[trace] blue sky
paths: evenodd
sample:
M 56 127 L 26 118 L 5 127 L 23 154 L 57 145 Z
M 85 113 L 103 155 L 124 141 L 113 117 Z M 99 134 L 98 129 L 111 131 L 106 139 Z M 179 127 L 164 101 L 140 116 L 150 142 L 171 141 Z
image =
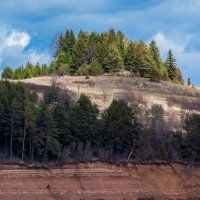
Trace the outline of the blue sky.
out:
M 200 86 L 200 7 L 200 0 L 58 0 L 0 0 L 0 68 L 7 66 L 16 67 L 30 61 L 34 63 L 39 62 L 44 63 L 50 61 L 49 50 L 52 39 L 56 33 L 64 31 L 68 28 L 72 28 L 77 32 L 81 29 L 89 31 L 95 31 L 100 32 L 105 31 L 112 27 L 123 31 L 130 40 L 137 40 L 142 39 L 148 42 L 152 39 L 156 40 L 161 52 L 162 58 L 166 58 L 166 55 L 169 48 L 173 49 L 178 65 L 182 71 L 185 79 L 190 76 L 193 83 Z

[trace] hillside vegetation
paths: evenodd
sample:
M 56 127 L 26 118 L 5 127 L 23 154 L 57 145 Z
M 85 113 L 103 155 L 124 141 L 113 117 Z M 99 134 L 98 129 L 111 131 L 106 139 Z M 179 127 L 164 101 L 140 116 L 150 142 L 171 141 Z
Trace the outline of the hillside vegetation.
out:
M 174 56 L 171 49 L 169 51 L 165 61 L 160 58 L 159 50 L 154 40 L 151 41 L 149 45 L 145 44 L 143 40 L 137 41 L 129 41 L 121 31 L 116 32 L 113 28 L 107 32 L 101 33 L 91 33 L 80 31 L 77 38 L 72 30 L 67 30 L 65 34 L 61 34 L 56 36 L 52 46 L 52 54 L 53 58 L 49 66 L 36 64 L 27 63 L 25 67 L 21 67 L 17 68 L 13 71 L 9 66 L 5 68 L 2 74 L 2 78 L 15 79 L 21 79 L 42 76 L 55 72 L 61 75 L 71 74 L 72 75 L 92 75 L 96 76 L 105 73 L 118 75 L 125 70 L 129 71 L 131 76 L 150 78 L 153 81 L 168 80 L 177 83 L 183 83 L 182 74 L 176 63 Z
M 46 163 L 53 162 L 87 162 L 94 159 L 109 162 L 138 162 L 149 161 L 153 162 L 168 161 L 186 162 L 192 165 L 196 162 L 200 162 L 200 117 L 198 113 L 200 109 L 199 99 L 200 91 L 190 86 L 186 87 L 176 83 L 183 83 L 181 71 L 177 66 L 172 52 L 170 49 L 165 62 L 160 57 L 159 50 L 154 40 L 148 46 L 142 41 L 137 42 L 129 41 L 121 31 L 116 32 L 113 28 L 107 32 L 99 34 L 80 31 L 76 38 L 72 29 L 56 37 L 52 50 L 54 58 L 49 66 L 29 63 L 24 67 L 20 67 L 13 70 L 9 67 L 5 68 L 1 76 L 6 80 L 0 82 L 0 161 L 9 161 L 42 162 Z M 53 75 L 32 79 L 28 78 L 46 75 Z M 9 79 L 20 79 L 22 83 L 17 82 Z M 192 81 L 188 81 L 189 86 Z
M 108 162 L 134 162 L 151 161 L 155 162 L 166 161 L 182 161 L 190 163 L 199 162 L 200 158 L 199 139 L 199 130 L 200 118 L 198 114 L 189 115 L 185 118 L 184 127 L 185 132 L 173 132 L 167 128 L 164 118 L 164 111 L 161 105 L 157 104 L 153 105 L 148 112 L 152 112 L 149 119 L 147 113 L 140 116 L 140 105 L 135 101 L 127 103 L 124 98 L 119 98 L 113 99 L 110 105 L 100 114 L 97 106 L 91 102 L 90 98 L 82 94 L 76 102 L 72 99 L 69 91 L 61 89 L 54 81 L 52 86 L 46 88 L 43 99 L 39 100 L 35 92 L 30 92 L 20 83 L 11 83 L 3 80 L 0 84 L 0 115 L 1 119 L 0 124 L 0 130 L 1 140 L 0 144 L 1 152 L 1 161 L 15 161 L 20 160 L 28 162 L 57 162 L 61 163 L 66 162 L 84 162 L 96 159 Z M 148 125 L 144 123 L 146 114 Z

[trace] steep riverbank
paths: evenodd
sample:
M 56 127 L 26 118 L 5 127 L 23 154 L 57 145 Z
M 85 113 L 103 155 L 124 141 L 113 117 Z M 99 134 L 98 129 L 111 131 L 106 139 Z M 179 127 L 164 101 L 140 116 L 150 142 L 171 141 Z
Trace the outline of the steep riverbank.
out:
M 3 200 L 37 200 L 49 200 L 53 199 L 64 200 L 78 200 L 82 199 L 95 200 L 111 199 L 122 200 L 128 199 L 135 200 L 165 200 L 163 199 L 170 200 L 196 200 L 200 199 L 200 166 L 194 166 L 193 168 L 180 164 L 128 164 L 127 166 L 106 164 L 104 163 L 97 162 L 93 163 L 79 164 L 79 166 L 73 164 L 69 164 L 61 166 L 56 166 L 49 168 L 41 168 L 29 167 L 22 165 L 0 165 L 0 199 Z

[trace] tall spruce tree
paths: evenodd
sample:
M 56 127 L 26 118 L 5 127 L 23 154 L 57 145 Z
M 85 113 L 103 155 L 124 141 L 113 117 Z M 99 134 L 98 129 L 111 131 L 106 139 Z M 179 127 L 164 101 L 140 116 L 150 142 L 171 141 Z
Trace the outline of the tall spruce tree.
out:
M 139 67 L 136 62 L 137 61 L 136 59 L 136 55 L 137 47 L 136 43 L 130 42 L 132 43 L 129 43 L 127 50 L 127 52 L 125 58 L 125 69 L 129 71 L 134 71 L 132 72 L 137 73 L 139 69 Z
M 67 113 L 64 105 L 60 104 L 54 106 L 52 112 L 53 118 L 55 122 L 56 130 L 58 136 L 58 140 L 61 145 L 62 145 L 62 149 L 68 145 L 73 141 L 71 133 L 69 129 L 69 117 Z
M 59 156 L 61 152 L 61 146 L 59 142 L 58 141 L 58 134 L 56 130 L 55 122 L 52 116 L 52 113 L 48 105 L 43 102 L 43 103 L 40 104 L 39 108 L 39 112 L 37 118 L 37 132 L 34 139 L 35 152 L 37 153 L 36 155 L 45 162 L 49 160 L 50 159 L 57 159 Z
M 125 151 L 125 150 L 129 152 L 134 144 L 135 140 L 137 140 L 140 129 L 140 125 L 137 119 L 136 115 L 130 107 L 122 100 L 113 100 L 113 101 L 107 110 L 103 113 L 102 118 L 103 126 L 103 130 L 102 132 L 104 136 L 104 140 L 103 145 L 106 146 L 116 153 L 121 153 Z
M 136 43 L 130 43 L 128 47 L 127 53 L 125 59 L 125 66 L 127 70 L 130 70 L 137 74 L 139 73 L 142 77 L 147 77 L 147 78 L 151 77 L 155 70 L 156 64 L 150 51 L 146 44 L 142 41 L 140 41 Z
M 110 44 L 108 47 L 108 55 L 106 57 L 105 64 L 104 68 L 105 72 L 118 72 L 124 68 L 123 61 L 123 60 L 117 47 L 115 44 Z
M 80 31 L 76 44 L 74 46 L 72 54 L 72 62 L 71 67 L 73 72 L 76 72 L 81 65 L 84 64 L 89 64 L 87 63 L 88 59 L 87 61 L 88 45 L 88 34 L 86 32 Z
M 149 45 L 150 51 L 154 60 L 156 64 L 157 69 L 158 68 L 161 68 L 162 64 L 160 56 L 160 53 L 155 40 L 152 40 Z
M 121 56 L 123 58 L 123 62 L 126 54 L 127 46 L 127 42 L 128 44 L 127 40 L 124 35 L 122 31 L 118 31 L 117 34 L 117 46 Z
M 103 34 L 102 33 L 99 39 L 100 41 L 97 43 L 96 50 L 95 58 L 99 63 L 102 67 L 104 71 L 105 71 L 107 64 L 107 56 L 109 52 L 108 46 L 108 42 L 107 35 Z
M 87 63 L 90 64 L 95 57 L 96 53 L 97 44 L 99 41 L 99 35 L 96 33 L 92 32 L 89 36 L 88 41 L 88 46 L 87 59 Z
M 200 115 L 198 114 L 192 114 L 192 115 L 188 117 L 185 121 L 185 125 L 184 128 L 186 132 L 186 136 L 184 139 L 182 146 L 182 155 L 184 159 L 193 163 L 196 161 L 199 162 L 200 160 L 200 131 L 199 133 L 200 127 Z
M 176 66 L 176 61 L 173 54 L 172 50 L 170 49 L 168 52 L 166 63 L 166 64 L 168 70 L 168 74 L 170 79 L 173 80 L 176 78 L 176 68 L 177 64 Z
M 76 142 L 81 142 L 85 144 L 88 140 L 91 144 L 92 143 L 94 138 L 93 137 L 96 122 L 97 118 L 98 110 L 96 106 L 97 105 L 93 105 L 88 97 L 82 94 L 79 99 L 75 106 L 72 109 L 70 115 L 70 130 Z
M 71 56 L 72 50 L 76 42 L 75 34 L 74 34 L 73 30 L 69 29 L 68 28 L 65 34 L 64 43 L 64 49 L 63 47 L 64 53 L 67 54 L 65 55 L 70 54 Z
M 108 43 L 110 44 L 114 44 L 112 43 L 116 44 L 117 40 L 117 36 L 115 31 L 112 27 L 108 32 Z

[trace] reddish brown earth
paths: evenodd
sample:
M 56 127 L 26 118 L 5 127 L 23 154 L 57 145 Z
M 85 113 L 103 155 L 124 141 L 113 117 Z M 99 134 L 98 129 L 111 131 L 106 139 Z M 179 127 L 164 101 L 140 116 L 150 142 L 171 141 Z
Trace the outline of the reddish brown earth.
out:
M 30 168 L 25 166 L 13 165 L 0 165 L 0 200 L 73 200 L 115 200 L 181 200 L 200 200 L 200 167 L 196 166 L 190 169 L 185 165 L 177 164 L 166 165 L 162 164 L 158 165 L 146 164 L 130 164 L 127 166 L 103 164 L 104 163 L 89 163 L 87 164 L 80 164 L 78 170 L 76 165 L 65 165 L 62 167 L 52 167 L 51 169 L 37 168 Z

